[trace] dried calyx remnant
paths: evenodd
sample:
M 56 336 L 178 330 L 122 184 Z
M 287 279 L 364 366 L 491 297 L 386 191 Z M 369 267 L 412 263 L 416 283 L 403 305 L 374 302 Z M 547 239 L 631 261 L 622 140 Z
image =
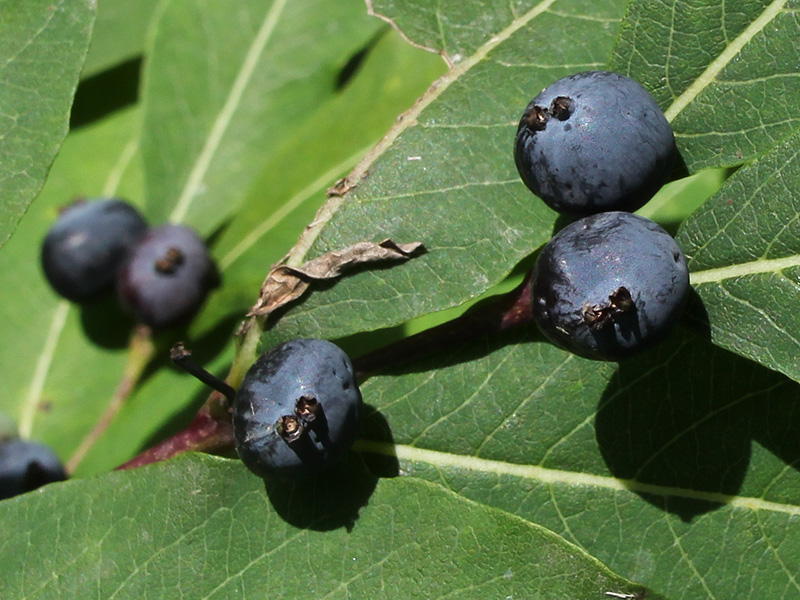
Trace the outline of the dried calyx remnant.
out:
M 293 415 L 286 415 L 279 418 L 275 425 L 276 430 L 281 437 L 288 443 L 292 443 L 296 441 L 302 436 L 305 431 L 305 428 L 302 421 Z
M 275 425 L 276 430 L 283 439 L 288 443 L 292 443 L 300 439 L 307 430 L 313 430 L 318 416 L 324 420 L 322 406 L 314 396 L 308 394 L 304 394 L 295 401 L 294 415 L 285 415 L 279 418 Z
M 591 330 L 598 330 L 604 327 L 616 317 L 620 315 L 634 311 L 636 307 L 629 291 L 626 287 L 619 287 L 610 295 L 607 303 L 601 304 L 593 304 L 585 303 L 582 311 L 584 320 Z
M 295 408 L 295 412 L 300 418 L 309 423 L 315 420 L 318 411 L 319 413 L 322 409 L 321 405 L 313 395 L 305 394 L 296 400 Z
M 549 108 L 544 108 L 537 105 L 533 106 L 529 112 L 523 118 L 526 125 L 530 130 L 537 131 L 541 131 L 545 129 L 548 120 L 551 116 L 561 121 L 567 120 L 571 116 L 573 103 L 569 97 L 563 96 L 559 96 L 552 101 Z
M 155 269 L 159 272 L 165 274 L 174 274 L 179 266 L 184 262 L 184 255 L 181 250 L 175 247 L 170 247 L 161 258 L 158 258 L 155 262 Z

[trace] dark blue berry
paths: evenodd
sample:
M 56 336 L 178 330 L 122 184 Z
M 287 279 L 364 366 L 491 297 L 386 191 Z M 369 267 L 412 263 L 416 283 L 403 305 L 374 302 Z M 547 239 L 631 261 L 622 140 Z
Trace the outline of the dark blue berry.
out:
M 233 409 L 233 423 L 236 448 L 244 464 L 260 477 L 302 478 L 323 470 L 338 460 L 353 444 L 359 432 L 362 412 L 362 400 L 349 357 L 337 346 L 330 342 L 318 339 L 296 339 L 277 346 L 260 357 L 249 370 L 235 398 Z
M 666 336 L 677 322 L 689 291 L 689 273 L 684 255 L 673 238 L 655 222 L 626 212 L 609 212 L 583 218 L 570 224 L 553 237 L 538 257 L 533 270 L 533 309 L 536 322 L 543 333 L 557 345 L 583 357 L 602 360 L 619 360 L 636 354 L 652 346 Z
M 644 205 L 670 177 L 676 152 L 672 129 L 654 98 L 635 81 L 622 75 L 606 71 L 590 71 L 575 74 L 559 80 L 547 87 L 531 101 L 521 118 L 515 140 L 515 159 L 518 171 L 526 185 L 552 208 L 560 212 L 576 215 L 585 215 L 614 210 L 634 211 Z
M 121 303 L 139 322 L 157 329 L 171 326 L 193 316 L 205 300 L 208 294 L 219 282 L 218 271 L 205 243 L 194 230 L 182 225 L 163 225 L 152 229 L 138 243 L 120 269 L 117 284 L 117 291 Z
M 103 199 L 95 201 L 80 200 L 65 208 L 44 239 L 41 254 L 41 262 L 46 278 L 57 293 L 74 302 L 86 302 L 113 288 L 119 267 L 135 243 L 145 235 L 147 228 L 145 220 L 133 206 L 120 199 Z
M 47 446 L 41 443 L 19 439 L 13 439 L 0 444 L 0 499 L 10 498 L 36 489 L 48 483 L 65 480 L 67 477 L 61 462 L 57 455 Z

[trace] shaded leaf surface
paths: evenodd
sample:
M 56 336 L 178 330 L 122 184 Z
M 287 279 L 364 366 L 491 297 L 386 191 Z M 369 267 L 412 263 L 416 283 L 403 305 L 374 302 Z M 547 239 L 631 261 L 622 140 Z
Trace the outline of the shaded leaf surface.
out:
M 9 0 L 0 5 L 0 93 L 0 188 L 3 192 L 0 204 L 0 247 L 4 244 L 14 231 L 19 220 L 41 189 L 53 160 L 67 132 L 70 110 L 81 67 L 85 58 L 94 19 L 95 6 L 92 0 Z
M 702 322 L 708 322 L 714 342 L 786 374 L 796 380 L 800 380 L 800 219 L 800 196 L 797 185 L 800 180 L 800 136 L 796 135 L 775 147 L 769 154 L 736 172 L 721 190 L 684 224 L 678 238 L 689 260 L 693 284 L 703 302 L 702 314 L 696 316 Z
M 366 402 L 380 412 L 367 419 L 365 436 L 379 441 L 359 448 L 379 454 L 397 451 L 402 472 L 435 481 L 475 501 L 507 510 L 559 533 L 617 571 L 672 598 L 796 598 L 795 567 L 800 548 L 796 542 L 800 474 L 795 467 L 800 456 L 800 433 L 795 417 L 800 388 L 787 378 L 712 346 L 693 335 L 679 331 L 663 347 L 618 365 L 583 360 L 550 346 L 533 331 L 526 329 L 463 346 L 451 353 L 370 379 L 362 388 Z M 397 450 L 387 448 L 386 422 Z
M 560 599 L 567 597 L 602 598 L 606 591 L 639 592 L 643 589 L 613 574 L 596 561 L 548 531 L 497 510 L 471 503 L 437 486 L 407 478 L 381 481 L 349 532 L 343 528 L 328 532 L 294 528 L 281 519 L 271 508 L 293 494 L 297 503 L 320 501 L 298 495 L 319 490 L 290 486 L 277 492 L 252 475 L 239 463 L 208 457 L 189 456 L 167 464 L 136 471 L 115 473 L 93 480 L 71 482 L 2 504 L 0 511 L 4 523 L 38 523 L 31 532 L 13 525 L 0 542 L 0 553 L 7 567 L 0 576 L 3 598 L 139 598 L 179 595 L 196 598 L 226 598 L 243 597 L 297 598 L 299 590 L 310 598 L 401 598 L 414 588 L 416 596 L 431 598 L 529 597 Z M 20 543 L 26 543 L 29 552 L 17 552 Z M 320 507 L 320 517 L 336 511 Z

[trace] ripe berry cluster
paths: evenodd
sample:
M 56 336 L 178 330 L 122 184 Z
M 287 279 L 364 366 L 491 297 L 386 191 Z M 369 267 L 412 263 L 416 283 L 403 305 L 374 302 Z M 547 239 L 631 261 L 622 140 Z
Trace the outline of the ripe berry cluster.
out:
M 555 210 L 581 218 L 562 229 L 542 250 L 532 271 L 533 313 L 540 330 L 554 343 L 578 355 L 599 360 L 620 360 L 642 351 L 665 337 L 677 320 L 690 288 L 685 257 L 673 238 L 657 224 L 628 212 L 643 206 L 668 179 L 677 153 L 672 129 L 653 98 L 633 80 L 612 72 L 592 71 L 571 75 L 552 84 L 533 99 L 521 117 L 515 141 L 515 163 L 525 184 Z M 260 477 L 297 479 L 317 473 L 340 459 L 354 443 L 361 424 L 363 404 L 350 359 L 338 346 L 321 339 L 297 339 L 278 345 L 258 358 L 248 371 L 238 391 L 187 361 L 188 354 L 179 349 L 172 359 L 229 397 L 236 450 L 246 466 Z M 204 243 L 192 230 L 172 224 L 150 229 L 135 209 L 121 200 L 112 199 L 74 205 L 66 209 L 45 240 L 41 261 L 49 281 L 60 294 L 79 303 L 115 286 L 121 303 L 141 322 L 161 329 L 194 314 L 219 278 Z
M 220 282 L 217 269 L 204 242 L 195 231 L 185 226 L 168 224 L 150 228 L 135 207 L 119 198 L 93 200 L 79 200 L 63 209 L 57 221 L 46 235 L 42 246 L 41 261 L 46 278 L 57 293 L 76 303 L 87 303 L 115 288 L 121 305 L 140 323 L 158 329 L 165 328 L 190 318 L 200 308 L 208 293 Z
M 57 293 L 75 302 L 86 303 L 115 288 L 120 303 L 142 324 L 161 330 L 191 317 L 218 282 L 218 271 L 203 241 L 192 229 L 174 224 L 150 228 L 136 209 L 121 199 L 101 199 L 93 201 L 78 201 L 65 208 L 45 238 L 41 255 L 43 271 Z M 236 448 L 246 466 L 262 477 L 302 478 L 321 470 L 338 460 L 352 445 L 360 429 L 362 402 L 350 359 L 335 344 L 319 339 L 298 339 L 280 345 L 260 357 L 250 369 L 235 397 L 231 395 Z M 20 447 L 7 445 L 19 468 L 8 473 L 19 481 L 24 464 Z M 29 485 L 23 482 L 7 487 L 21 493 Z M 3 475 L 5 453 L 0 449 L 0 485 Z M 55 462 L 41 459 L 40 463 L 55 473 Z M 230 388 L 218 381 L 219 388 L 227 394 Z M 44 451 L 35 445 L 34 450 L 43 457 Z
M 555 344 L 578 355 L 597 360 L 619 360 L 637 354 L 663 339 L 677 322 L 689 291 L 689 275 L 685 257 L 673 238 L 656 223 L 627 212 L 639 209 L 657 192 L 670 176 L 677 149 L 671 127 L 655 100 L 640 85 L 628 77 L 608 71 L 589 71 L 568 76 L 548 86 L 529 103 L 521 118 L 515 140 L 515 162 L 523 182 L 550 207 L 567 215 L 584 216 L 561 230 L 543 249 L 533 268 L 533 313 L 540 330 Z

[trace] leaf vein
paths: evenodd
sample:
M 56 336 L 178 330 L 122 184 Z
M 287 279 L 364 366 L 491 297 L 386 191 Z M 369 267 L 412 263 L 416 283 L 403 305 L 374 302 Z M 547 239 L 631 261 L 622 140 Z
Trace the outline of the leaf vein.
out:
M 405 445 L 397 445 L 373 441 L 359 440 L 354 448 L 358 451 L 394 456 L 401 460 L 505 476 L 511 476 L 533 481 L 537 481 L 547 485 L 565 485 L 591 487 L 622 493 L 649 494 L 664 497 L 677 497 L 727 505 L 732 508 L 754 512 L 759 511 L 783 514 L 795 517 L 800 516 L 800 506 L 764 500 L 760 498 L 739 496 L 721 493 L 644 483 L 630 479 L 621 479 L 610 476 L 566 471 L 531 465 L 518 464 L 455 454 Z
M 259 59 L 271 38 L 280 17 L 288 0 L 275 0 L 267 14 L 249 49 L 223 106 L 216 118 L 202 150 L 199 154 L 169 218 L 171 222 L 179 223 L 186 217 L 192 202 L 203 186 L 203 179 L 241 101 L 258 64 Z
M 750 41 L 781 13 L 788 0 L 774 0 L 753 22 L 710 63 L 706 69 L 672 104 L 665 112 L 665 116 L 671 122 L 701 93 L 716 79 L 718 75 L 746 45 Z
M 690 284 L 694 286 L 720 282 L 729 279 L 755 275 L 774 274 L 782 270 L 800 266 L 800 254 L 776 259 L 763 259 L 722 267 L 708 269 L 694 272 L 690 274 Z

